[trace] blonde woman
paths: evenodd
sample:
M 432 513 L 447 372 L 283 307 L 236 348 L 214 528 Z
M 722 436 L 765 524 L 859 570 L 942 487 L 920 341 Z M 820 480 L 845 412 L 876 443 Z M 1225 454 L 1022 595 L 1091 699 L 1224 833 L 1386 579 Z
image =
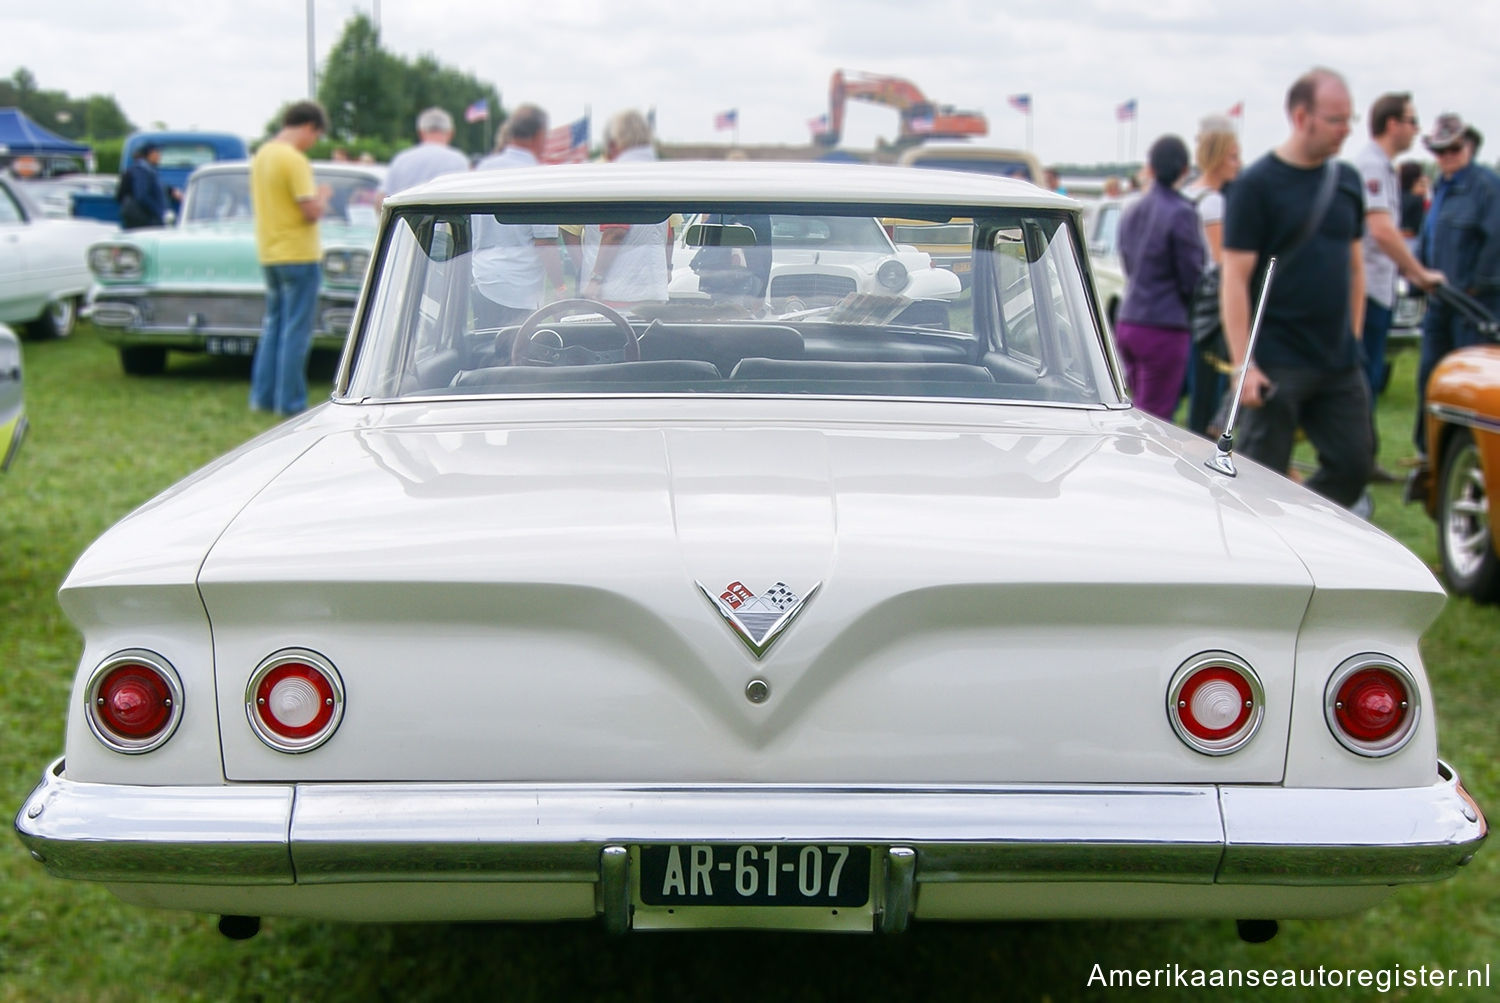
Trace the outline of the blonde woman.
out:
M 1224 191 L 1241 170 L 1240 142 L 1231 120 L 1223 116 L 1210 116 L 1202 120 L 1196 141 L 1195 158 L 1200 175 L 1183 193 L 1196 204 L 1207 254 L 1206 268 L 1216 270 L 1221 262 L 1223 245 Z M 1195 346 L 1189 370 L 1189 402 L 1187 421 L 1189 430 L 1215 438 L 1221 429 L 1213 427 L 1226 384 L 1225 378 L 1199 346 Z

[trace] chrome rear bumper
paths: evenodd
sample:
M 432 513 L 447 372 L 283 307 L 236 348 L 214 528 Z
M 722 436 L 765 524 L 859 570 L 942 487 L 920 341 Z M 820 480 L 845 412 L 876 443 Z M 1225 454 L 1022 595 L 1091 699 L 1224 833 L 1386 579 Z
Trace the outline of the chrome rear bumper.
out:
M 1468 861 L 1486 834 L 1486 820 L 1449 767 L 1428 787 L 1364 790 L 1229 786 L 1150 786 L 1056 785 L 935 787 L 701 786 L 450 784 L 254 784 L 212 788 L 105 785 L 69 781 L 59 759 L 20 810 L 15 827 L 32 854 L 57 876 L 107 882 L 215 885 L 313 885 L 371 882 L 462 882 L 595 883 L 601 910 L 614 926 L 629 922 L 628 847 L 664 843 L 851 843 L 876 847 L 884 884 L 882 927 L 900 929 L 916 887 L 937 883 L 1059 881 L 1308 886 L 1386 885 L 1443 879 Z

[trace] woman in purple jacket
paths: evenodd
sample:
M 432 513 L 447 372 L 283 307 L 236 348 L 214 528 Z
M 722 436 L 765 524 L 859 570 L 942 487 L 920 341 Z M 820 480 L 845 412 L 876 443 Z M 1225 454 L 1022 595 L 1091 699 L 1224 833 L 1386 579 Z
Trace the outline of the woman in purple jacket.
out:
M 1187 147 L 1179 137 L 1167 135 L 1153 143 L 1147 155 L 1154 181 L 1146 193 L 1122 215 L 1117 238 L 1127 286 L 1118 314 L 1115 332 L 1131 392 L 1138 407 L 1169 421 L 1178 403 L 1191 347 L 1189 312 L 1193 291 L 1204 269 L 1206 254 L 1196 207 L 1176 189 L 1190 162 Z

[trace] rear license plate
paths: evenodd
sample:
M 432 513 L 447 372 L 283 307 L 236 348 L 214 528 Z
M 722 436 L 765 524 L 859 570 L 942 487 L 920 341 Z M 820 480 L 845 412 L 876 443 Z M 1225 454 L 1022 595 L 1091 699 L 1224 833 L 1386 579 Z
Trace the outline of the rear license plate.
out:
M 858 845 L 796 844 L 673 844 L 639 846 L 639 900 L 647 906 L 798 906 L 856 908 L 868 904 L 870 893 L 871 848 Z
M 205 351 L 209 354 L 226 355 L 254 355 L 257 339 L 252 337 L 236 336 L 206 336 L 204 344 Z

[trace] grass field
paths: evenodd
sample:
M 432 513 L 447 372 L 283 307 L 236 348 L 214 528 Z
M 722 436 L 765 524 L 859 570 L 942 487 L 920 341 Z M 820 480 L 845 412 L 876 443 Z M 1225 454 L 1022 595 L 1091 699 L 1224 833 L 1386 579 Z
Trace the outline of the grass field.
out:
M 11 836 L 0 834 L 0 1000 L 630 1000 L 1044 1000 L 1105 999 L 1122 994 L 1088 982 L 1096 965 L 1110 969 L 1372 969 L 1492 969 L 1491 983 L 1500 987 L 1500 847 L 1489 847 L 1452 882 L 1402 889 L 1376 910 L 1346 920 L 1286 922 L 1278 938 L 1262 946 L 1241 943 L 1230 921 L 924 925 L 895 938 L 722 934 L 608 938 L 597 925 L 345 925 L 270 919 L 256 939 L 233 943 L 217 935 L 212 918 L 127 908 L 98 887 L 50 879 Z M 176 358 L 162 379 L 125 379 L 112 352 L 86 324 L 69 342 L 26 344 L 27 393 L 34 430 L 15 468 L 0 480 L 0 802 L 8 818 L 62 746 L 65 708 L 80 641 L 56 605 L 55 590 L 81 549 L 119 517 L 204 462 L 270 425 L 246 409 L 246 366 L 232 361 Z M 1423 643 L 1437 698 L 1442 756 L 1458 766 L 1479 803 L 1500 814 L 1500 686 L 1493 663 L 1500 644 L 1500 610 L 1452 600 Z M 1383 993 L 1367 988 L 1157 989 L 1129 995 L 1149 999 L 1496 999 L 1500 989 L 1399 988 Z M 1413 353 L 1402 356 L 1381 414 L 1384 464 L 1393 470 L 1408 451 Z M 1400 506 L 1398 486 L 1379 486 L 1375 521 L 1430 562 L 1434 557 L 1432 524 L 1420 510 Z

